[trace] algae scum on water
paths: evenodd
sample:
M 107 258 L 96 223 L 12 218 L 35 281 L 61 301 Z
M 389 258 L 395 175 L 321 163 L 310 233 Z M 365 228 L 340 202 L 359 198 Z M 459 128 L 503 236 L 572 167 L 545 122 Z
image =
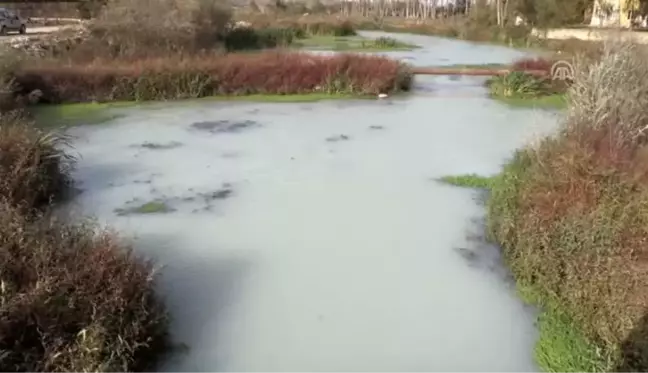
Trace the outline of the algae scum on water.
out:
M 174 212 L 183 209 L 196 213 L 202 211 L 210 211 L 214 207 L 214 203 L 227 199 L 232 196 L 234 192 L 230 184 L 225 183 L 222 188 L 214 191 L 206 192 L 194 192 L 192 188 L 183 196 L 166 197 L 166 195 L 152 201 L 142 202 L 140 198 L 134 198 L 126 202 L 123 207 L 118 208 L 114 210 L 115 214 L 119 216 L 124 216 L 140 214 L 161 214 Z M 160 194 L 157 189 L 151 187 L 151 194 Z

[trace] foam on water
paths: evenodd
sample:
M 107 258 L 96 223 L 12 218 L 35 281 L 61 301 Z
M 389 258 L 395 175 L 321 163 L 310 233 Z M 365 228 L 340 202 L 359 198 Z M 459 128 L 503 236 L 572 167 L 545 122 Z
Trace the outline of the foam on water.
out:
M 163 369 L 178 371 L 442 371 L 535 371 L 531 350 L 537 334 L 533 326 L 534 313 L 517 300 L 500 264 L 496 249 L 468 236 L 484 231 L 475 221 L 484 216 L 476 192 L 441 184 L 434 180 L 444 175 L 468 173 L 493 174 L 514 150 L 539 133 L 554 130 L 556 121 L 554 113 L 512 109 L 486 98 L 478 78 L 455 80 L 440 77 L 419 79 L 420 86 L 438 88 L 406 98 L 308 103 L 185 102 L 129 109 L 111 123 L 73 128 L 76 151 L 82 156 L 75 177 L 83 191 L 72 206 L 135 238 L 136 249 L 164 264 L 160 286 L 174 318 L 172 329 L 174 340 L 188 344 L 188 351 L 167 362 Z M 147 214 L 118 214 L 118 210 L 156 200 L 165 202 L 173 211 Z

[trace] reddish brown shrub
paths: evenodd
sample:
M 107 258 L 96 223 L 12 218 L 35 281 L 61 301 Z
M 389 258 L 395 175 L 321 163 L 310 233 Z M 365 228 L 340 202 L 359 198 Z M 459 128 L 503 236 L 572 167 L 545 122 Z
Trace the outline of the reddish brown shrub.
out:
M 4 371 L 129 371 L 150 369 L 154 357 L 166 348 L 167 316 L 162 305 L 153 293 L 153 273 L 151 264 L 137 258 L 115 238 L 112 232 L 94 232 L 94 227 L 83 225 L 69 225 L 44 217 L 37 220 L 28 219 L 5 201 L 0 201 L 0 351 L 0 369 Z
M 521 59 L 514 62 L 512 66 L 513 70 L 518 71 L 525 71 L 529 70 L 540 71 L 545 71 L 548 73 L 550 73 L 552 65 L 554 61 L 541 58 L 524 58 L 526 59 Z
M 354 94 L 375 94 L 408 89 L 411 78 L 409 71 L 403 64 L 383 57 L 354 55 L 318 56 L 302 53 L 263 52 L 251 54 L 209 55 L 133 60 L 97 61 L 87 64 L 52 62 L 22 68 L 16 73 L 15 80 L 24 93 L 39 89 L 43 91 L 46 99 L 53 102 L 66 102 L 126 100 L 143 100 L 189 98 L 223 94 L 234 95 L 257 94 L 292 94 L 316 92 Z

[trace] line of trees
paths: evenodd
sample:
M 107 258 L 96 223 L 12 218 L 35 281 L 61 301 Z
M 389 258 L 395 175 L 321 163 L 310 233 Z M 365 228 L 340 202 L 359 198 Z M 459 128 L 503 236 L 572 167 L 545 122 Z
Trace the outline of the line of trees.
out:
M 459 15 L 477 16 L 502 27 L 515 22 L 520 17 L 529 25 L 537 27 L 557 27 L 566 25 L 589 24 L 595 10 L 598 15 L 611 13 L 611 3 L 618 0 L 436 0 L 334 0 L 327 2 L 320 0 L 257 0 L 256 5 L 265 2 L 273 8 L 285 10 L 289 9 L 297 13 L 340 12 L 345 15 L 369 17 L 401 17 L 417 19 L 433 19 Z M 82 18 L 95 17 L 108 0 L 5 0 L 0 3 L 11 3 L 19 9 L 28 9 L 27 14 L 40 7 L 44 10 L 46 5 L 57 5 L 69 12 L 74 12 Z M 619 0 L 623 2 L 630 18 L 648 14 L 648 0 Z
M 446 0 L 344 0 L 339 2 L 339 11 L 346 15 L 372 16 L 383 17 L 387 16 L 424 19 L 442 18 L 459 14 L 474 15 L 481 12 L 480 18 L 484 19 L 484 12 L 488 15 L 496 25 L 503 26 L 514 23 L 519 16 L 529 25 L 539 27 L 556 27 L 568 25 L 589 24 L 594 11 L 610 13 L 613 6 L 609 3 L 617 0 L 458 0 L 450 2 Z M 630 18 L 640 15 L 648 15 L 648 0 L 619 0 L 624 3 L 622 7 L 627 11 Z
M 318 10 L 335 11 L 348 15 L 368 17 L 400 17 L 416 19 L 432 19 L 458 15 L 479 15 L 482 19 L 487 18 L 497 25 L 504 26 L 513 22 L 520 15 L 529 25 L 544 27 L 552 27 L 569 24 L 589 23 L 590 17 L 594 7 L 594 2 L 600 0 L 456 0 L 452 1 L 444 0 L 347 0 L 335 1 L 336 5 L 330 3 L 325 5 L 315 0 L 300 1 L 296 0 L 277 0 L 276 8 L 291 9 L 296 13 L 305 12 L 317 12 Z M 639 1 L 648 3 L 648 0 L 626 0 L 630 1 Z M 319 6 L 312 6 L 313 1 Z
M 458 0 L 452 3 L 442 0 L 403 0 L 399 1 L 389 0 L 356 0 L 354 1 L 344 1 L 340 2 L 339 8 L 342 13 L 346 15 L 379 16 L 380 17 L 400 17 L 411 18 L 430 19 L 445 17 L 452 15 L 468 13 L 471 6 L 471 2 L 467 0 Z

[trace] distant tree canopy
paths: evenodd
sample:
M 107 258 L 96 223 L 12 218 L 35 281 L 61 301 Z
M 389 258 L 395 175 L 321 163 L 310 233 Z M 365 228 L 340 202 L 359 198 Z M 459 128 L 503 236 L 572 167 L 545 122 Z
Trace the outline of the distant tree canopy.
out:
M 507 0 L 512 2 L 512 10 L 518 14 L 522 15 L 529 23 L 537 27 L 557 27 L 562 26 L 589 23 L 594 7 L 595 2 L 599 1 L 599 5 L 607 2 L 604 0 Z M 648 15 L 648 0 L 622 0 L 624 9 L 628 12 L 628 16 L 632 18 L 638 15 L 644 16 Z
M 579 24 L 589 22 L 589 15 L 591 15 L 595 0 L 508 0 L 513 2 L 511 9 L 515 12 L 523 16 L 531 25 L 539 27 L 554 27 L 568 25 Z
M 108 0 L 78 0 L 78 4 L 77 7 L 80 17 L 86 19 L 92 18 L 97 16 L 103 6 L 105 6 Z

